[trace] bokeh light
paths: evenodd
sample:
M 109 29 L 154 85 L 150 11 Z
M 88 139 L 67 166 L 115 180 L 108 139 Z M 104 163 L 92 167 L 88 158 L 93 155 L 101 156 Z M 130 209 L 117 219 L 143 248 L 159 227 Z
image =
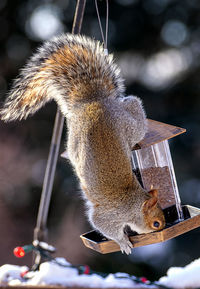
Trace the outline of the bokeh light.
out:
M 60 19 L 61 13 L 60 9 L 56 6 L 52 4 L 44 5 L 42 5 L 35 9 L 32 13 L 26 24 L 26 31 L 29 36 L 33 39 L 38 40 L 46 40 L 50 38 L 55 35 L 62 33 L 64 31 L 64 27 Z
M 189 64 L 183 53 L 177 50 L 174 50 L 170 49 L 172 50 L 168 50 L 161 52 L 160 52 L 152 56 L 147 62 L 142 75 L 141 76 L 141 81 L 147 85 L 151 87 L 158 88 L 162 88 L 169 84 L 174 78 L 179 76 L 187 69 Z
M 161 36 L 165 43 L 172 46 L 180 46 L 185 43 L 188 38 L 188 31 L 186 26 L 183 22 L 176 20 L 168 20 L 164 25 L 161 31 Z

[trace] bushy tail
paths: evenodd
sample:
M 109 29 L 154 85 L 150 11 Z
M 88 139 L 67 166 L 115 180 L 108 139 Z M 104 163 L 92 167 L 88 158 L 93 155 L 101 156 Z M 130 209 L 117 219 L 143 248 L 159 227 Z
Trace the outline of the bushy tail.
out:
M 27 64 L 21 71 L 19 76 L 14 82 L 11 90 L 3 108 L 0 111 L 1 119 L 8 121 L 26 118 L 29 114 L 33 114 L 47 102 L 53 99 L 57 102 L 60 107 L 62 112 L 66 115 L 70 108 L 75 102 L 113 96 L 120 96 L 124 90 L 123 81 L 120 76 L 120 72 L 116 65 L 113 63 L 111 55 L 106 56 L 102 47 L 99 43 L 86 37 L 68 34 L 53 38 L 51 41 L 46 42 L 32 57 Z

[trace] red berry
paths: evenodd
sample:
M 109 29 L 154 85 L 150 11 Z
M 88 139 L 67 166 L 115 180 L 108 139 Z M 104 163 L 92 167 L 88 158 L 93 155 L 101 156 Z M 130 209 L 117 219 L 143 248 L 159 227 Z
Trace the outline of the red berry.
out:
M 16 247 L 13 251 L 14 255 L 18 258 L 21 258 L 25 256 L 25 252 L 23 248 L 24 247 Z
M 20 273 L 21 278 L 25 278 L 23 277 L 30 271 L 26 270 L 25 271 Z
M 140 278 L 141 282 L 145 283 L 149 280 L 145 277 L 142 277 Z
M 87 276 L 90 272 L 90 269 L 88 265 L 85 265 L 84 268 L 84 273 L 82 274 L 87 274 Z

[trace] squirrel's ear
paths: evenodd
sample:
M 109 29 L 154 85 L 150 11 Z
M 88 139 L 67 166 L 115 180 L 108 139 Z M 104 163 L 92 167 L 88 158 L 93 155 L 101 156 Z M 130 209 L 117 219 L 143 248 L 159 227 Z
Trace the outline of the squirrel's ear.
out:
M 158 198 L 158 190 L 157 189 L 153 189 L 148 192 L 152 197 L 154 197 Z
M 142 206 L 144 213 L 149 211 L 150 210 L 157 204 L 158 200 L 158 198 L 153 196 L 152 197 L 144 202 Z

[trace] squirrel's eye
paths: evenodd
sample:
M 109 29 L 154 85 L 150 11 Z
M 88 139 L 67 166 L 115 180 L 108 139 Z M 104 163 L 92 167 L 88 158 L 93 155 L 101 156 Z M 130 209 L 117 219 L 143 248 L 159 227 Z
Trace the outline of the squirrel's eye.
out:
M 158 221 L 154 221 L 153 224 L 154 229 L 155 228 L 159 228 L 160 227 L 160 223 Z

